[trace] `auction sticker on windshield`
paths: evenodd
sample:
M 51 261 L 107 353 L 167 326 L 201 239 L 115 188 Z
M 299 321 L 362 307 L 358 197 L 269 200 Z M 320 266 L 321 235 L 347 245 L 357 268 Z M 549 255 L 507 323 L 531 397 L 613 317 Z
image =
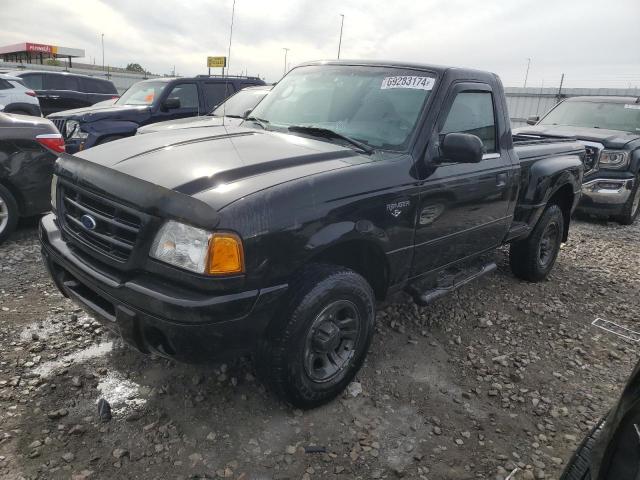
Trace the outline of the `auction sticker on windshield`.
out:
M 385 77 L 383 80 L 380 88 L 385 89 L 404 88 L 413 89 L 432 90 L 436 78 L 424 76 L 393 76 L 391 77 Z
M 640 110 L 640 104 L 625 104 L 624 108 L 627 109 L 635 109 Z

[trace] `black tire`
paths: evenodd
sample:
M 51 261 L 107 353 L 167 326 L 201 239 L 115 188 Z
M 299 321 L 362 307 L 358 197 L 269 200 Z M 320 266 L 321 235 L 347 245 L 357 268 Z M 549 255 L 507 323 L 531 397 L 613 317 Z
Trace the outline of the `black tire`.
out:
M 315 264 L 306 268 L 292 279 L 283 307 L 275 319 L 266 338 L 261 341 L 254 356 L 256 371 L 266 385 L 282 399 L 296 407 L 307 409 L 322 405 L 339 395 L 352 380 L 360 368 L 366 356 L 374 330 L 375 314 L 375 303 L 373 291 L 365 279 L 353 271 L 339 266 Z
M 626 204 L 624 205 L 622 213 L 615 218 L 621 225 L 630 225 L 634 223 L 640 213 L 640 173 L 636 178 L 634 187 Z
M 552 204 L 547 207 L 530 235 L 524 240 L 512 243 L 510 249 L 510 263 L 511 269 L 515 276 L 524 280 L 535 282 L 543 280 L 549 275 L 556 261 L 562 241 L 564 229 L 564 214 L 558 205 Z
M 96 145 L 100 145 L 112 142 L 126 137 L 122 135 L 112 135 L 110 136 L 104 137 L 104 138 L 98 141 Z
M 4 242 L 14 230 L 18 222 L 19 212 L 17 201 L 12 194 L 7 188 L 0 184 L 0 244 Z
M 18 110 L 8 111 L 8 112 L 5 110 L 6 113 L 22 115 L 31 116 L 33 116 L 33 114 L 29 112 L 22 110 Z
M 592 450 L 604 426 L 605 421 L 603 417 L 583 440 L 577 450 L 575 451 L 559 480 L 591 480 L 591 462 Z

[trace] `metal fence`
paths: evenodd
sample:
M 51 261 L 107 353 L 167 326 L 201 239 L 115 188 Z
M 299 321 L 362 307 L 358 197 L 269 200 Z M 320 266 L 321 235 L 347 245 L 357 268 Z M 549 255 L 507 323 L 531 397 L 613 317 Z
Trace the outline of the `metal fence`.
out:
M 0 71 L 24 69 L 46 71 L 65 71 L 71 73 L 93 76 L 99 78 L 105 78 L 112 81 L 120 94 L 124 92 L 128 87 L 137 82 L 144 79 L 159 77 L 156 75 L 121 71 L 121 69 L 109 69 L 105 72 L 100 66 L 86 65 L 82 65 L 78 67 L 68 68 L 61 66 L 7 62 L 0 61 Z
M 578 96 L 640 96 L 640 89 L 636 88 L 628 89 L 592 88 L 564 88 L 560 91 L 558 87 L 552 88 L 528 88 L 508 87 L 505 90 L 507 104 L 512 126 L 513 128 L 518 127 L 525 126 L 528 117 L 537 115 L 541 116 L 547 112 L 560 101 L 566 98 Z

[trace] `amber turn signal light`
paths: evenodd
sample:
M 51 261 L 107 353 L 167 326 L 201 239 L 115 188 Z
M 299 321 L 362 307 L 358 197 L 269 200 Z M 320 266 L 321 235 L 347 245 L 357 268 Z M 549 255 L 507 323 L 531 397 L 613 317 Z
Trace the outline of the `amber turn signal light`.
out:
M 244 260 L 242 243 L 240 239 L 237 235 L 230 233 L 215 233 L 211 238 L 209 242 L 209 247 L 207 267 L 207 273 L 213 275 L 241 273 L 244 271 Z

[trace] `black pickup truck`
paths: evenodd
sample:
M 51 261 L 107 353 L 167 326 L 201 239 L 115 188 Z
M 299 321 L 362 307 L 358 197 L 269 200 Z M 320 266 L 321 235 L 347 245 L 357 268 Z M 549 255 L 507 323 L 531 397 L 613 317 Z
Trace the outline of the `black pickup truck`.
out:
M 542 118 L 530 117 L 527 122 L 535 126 L 517 129 L 519 135 L 542 135 L 548 137 L 575 137 L 585 145 L 586 151 L 584 181 L 581 201 L 578 207 L 578 212 L 613 217 L 622 225 L 631 225 L 640 213 L 640 97 L 572 97 L 557 105 Z
M 568 234 L 571 214 L 579 199 L 585 147 L 573 140 L 520 140 L 512 138 L 502 85 L 497 75 L 480 71 L 415 64 L 332 61 L 303 64 L 287 74 L 239 127 L 173 130 L 133 137 L 75 155 L 61 155 L 55 168 L 53 213 L 42 219 L 40 233 L 45 263 L 60 290 L 99 317 L 138 349 L 185 361 L 207 361 L 230 355 L 253 354 L 258 372 L 281 397 L 303 409 L 319 405 L 336 396 L 350 382 L 364 361 L 374 329 L 376 301 L 405 289 L 420 306 L 496 268 L 489 254 L 502 245 L 510 242 L 512 271 L 523 280 L 538 281 L 547 277 Z

